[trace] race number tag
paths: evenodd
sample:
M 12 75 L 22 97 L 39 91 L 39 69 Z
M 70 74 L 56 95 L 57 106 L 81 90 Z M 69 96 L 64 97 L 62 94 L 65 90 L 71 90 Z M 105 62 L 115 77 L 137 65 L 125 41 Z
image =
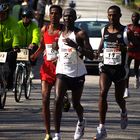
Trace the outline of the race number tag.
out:
M 60 57 L 61 61 L 64 65 L 77 64 L 77 54 L 76 50 L 70 47 L 66 49 L 61 48 L 61 52 Z
M 105 48 L 104 51 L 104 56 L 103 54 L 104 60 L 104 64 L 109 65 L 121 65 L 122 59 L 121 55 L 121 51 L 120 51 L 115 48 Z
M 45 45 L 46 51 L 46 56 L 48 61 L 51 61 L 57 59 L 57 54 L 58 52 L 52 48 L 52 44 L 47 44 Z
M 17 60 L 20 61 L 29 61 L 29 50 L 27 49 L 20 49 L 20 51 L 21 52 L 17 53 Z
M 7 52 L 0 52 L 0 63 L 5 63 L 6 61 L 7 56 Z

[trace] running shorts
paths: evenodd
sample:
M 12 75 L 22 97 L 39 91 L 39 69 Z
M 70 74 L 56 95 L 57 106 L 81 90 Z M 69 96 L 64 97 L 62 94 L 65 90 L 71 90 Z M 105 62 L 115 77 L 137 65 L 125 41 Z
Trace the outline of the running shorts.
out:
M 127 73 L 125 68 L 123 67 L 125 66 L 120 66 L 116 65 L 118 66 L 103 65 L 100 67 L 100 73 L 103 72 L 101 73 L 106 73 L 110 79 L 114 82 L 118 82 L 125 79 Z
M 40 75 L 41 81 L 46 81 L 50 84 L 54 84 L 56 80 L 56 68 L 55 64 L 50 61 L 46 61 L 44 57 L 44 61 L 42 65 L 41 66 L 40 71 Z
M 78 77 L 70 77 L 66 75 L 62 74 L 57 74 L 56 76 L 57 78 L 62 80 L 66 83 L 67 89 L 68 90 L 75 90 L 80 88 L 84 86 L 85 79 L 85 75 Z

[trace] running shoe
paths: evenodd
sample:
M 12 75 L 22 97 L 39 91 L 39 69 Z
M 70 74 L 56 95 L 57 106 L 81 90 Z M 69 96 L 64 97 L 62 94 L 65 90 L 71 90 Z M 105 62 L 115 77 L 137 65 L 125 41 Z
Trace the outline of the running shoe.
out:
M 55 138 L 54 136 L 53 140 L 61 140 L 61 138 L 59 134 L 55 134 Z
M 95 140 L 102 140 L 106 138 L 107 137 L 107 133 L 105 127 L 100 128 L 102 127 L 97 127 L 97 131 L 96 136 L 92 139 Z
M 140 87 L 140 83 L 138 78 L 136 78 L 136 80 L 134 81 L 136 81 L 134 86 L 135 88 L 139 88 Z
M 121 113 L 121 124 L 120 122 L 121 126 L 121 129 L 126 129 L 126 128 L 128 124 L 128 122 L 127 113 Z
M 130 97 L 129 89 L 127 88 L 125 88 L 125 90 L 123 98 L 125 99 Z
M 33 71 L 31 69 L 30 74 L 30 78 L 33 79 L 34 77 Z
M 13 88 L 13 94 L 15 92 L 15 88 Z
M 80 140 L 84 134 L 85 124 L 85 120 L 84 118 L 82 122 L 79 122 L 78 120 L 77 124 L 74 136 L 74 140 Z
M 44 140 L 52 140 L 52 139 L 51 135 L 47 134 L 46 135 L 46 136 Z

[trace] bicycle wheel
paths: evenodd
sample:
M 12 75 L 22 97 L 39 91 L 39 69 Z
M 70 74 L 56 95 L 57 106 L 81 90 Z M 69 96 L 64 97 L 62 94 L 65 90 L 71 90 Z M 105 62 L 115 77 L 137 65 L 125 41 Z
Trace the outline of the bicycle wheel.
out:
M 3 109 L 5 105 L 6 101 L 7 91 L 6 87 L 7 89 L 7 84 L 9 72 L 9 67 L 7 63 L 0 65 L 0 109 Z
M 7 92 L 6 87 L 7 83 L 6 85 L 5 75 L 4 74 L 2 79 L 4 80 L 1 80 L 0 91 L 0 109 L 4 109 L 5 104 L 6 100 Z
M 29 99 L 31 91 L 31 87 L 32 81 L 30 77 L 30 74 L 27 74 L 27 78 L 26 76 L 24 85 L 25 91 L 25 98 L 28 99 Z
M 18 102 L 20 101 L 21 97 L 22 90 L 23 78 L 24 77 L 23 70 L 22 69 L 18 69 L 16 73 L 15 74 L 15 101 Z

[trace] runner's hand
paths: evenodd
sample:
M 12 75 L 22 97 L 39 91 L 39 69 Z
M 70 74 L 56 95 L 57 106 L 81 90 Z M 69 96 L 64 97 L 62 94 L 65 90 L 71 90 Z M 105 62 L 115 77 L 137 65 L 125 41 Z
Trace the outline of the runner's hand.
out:
M 68 38 L 64 39 L 63 38 L 64 44 L 65 44 L 76 49 L 78 48 L 78 46 L 75 42 Z
M 30 57 L 31 61 L 35 61 L 36 59 L 36 57 L 33 53 Z

